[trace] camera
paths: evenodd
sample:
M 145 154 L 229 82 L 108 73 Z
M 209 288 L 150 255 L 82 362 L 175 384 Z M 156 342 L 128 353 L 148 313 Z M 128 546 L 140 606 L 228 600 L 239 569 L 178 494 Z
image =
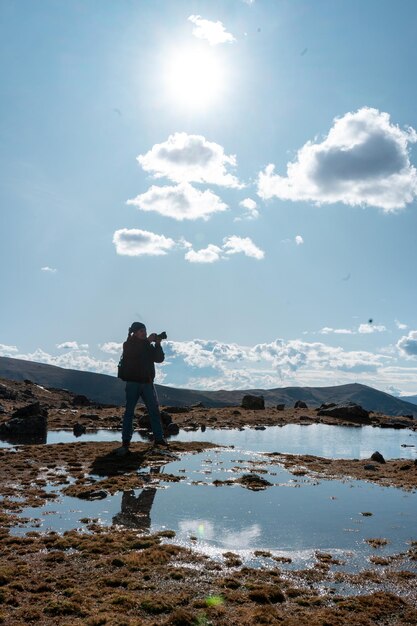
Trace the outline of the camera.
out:
M 157 334 L 158 341 L 163 340 L 167 339 L 167 333 L 164 331 L 159 334 Z

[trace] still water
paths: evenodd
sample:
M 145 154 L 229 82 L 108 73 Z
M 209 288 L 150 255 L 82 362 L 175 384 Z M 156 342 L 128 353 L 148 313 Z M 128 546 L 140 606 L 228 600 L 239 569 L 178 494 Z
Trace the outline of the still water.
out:
M 115 494 L 102 500 L 90 502 L 61 495 L 56 487 L 59 499 L 40 508 L 25 508 L 21 517 L 31 519 L 13 530 L 14 534 L 24 534 L 30 530 L 63 532 L 73 528 L 88 531 L 88 523 L 83 518 L 91 518 L 106 526 L 117 525 L 136 529 L 141 532 L 154 532 L 164 529 L 175 530 L 174 542 L 193 548 L 220 559 L 224 551 L 234 551 L 245 564 L 260 565 L 272 560 L 255 558 L 254 550 L 270 551 L 272 556 L 290 558 L 292 563 L 284 566 L 291 569 L 311 565 L 315 550 L 329 552 L 343 563 L 338 568 L 352 570 L 369 566 L 368 558 L 375 553 L 382 556 L 407 551 L 410 539 L 416 540 L 417 494 L 354 480 L 320 480 L 294 476 L 278 465 L 263 465 L 268 459 L 258 452 L 237 449 L 211 450 L 172 460 L 169 456 L 157 475 L 148 468 L 140 471 L 149 476 L 150 482 L 144 489 Z M 213 480 L 235 479 L 252 470 L 257 472 L 274 484 L 264 491 L 252 492 L 238 485 L 214 487 Z M 364 541 L 375 537 L 388 539 L 389 544 L 376 552 Z M 164 482 L 164 472 L 183 477 L 179 483 Z M 265 431 L 246 434 L 265 437 Z M 202 433 L 188 433 L 197 440 Z M 303 430 L 307 435 L 312 427 Z M 364 512 L 373 514 L 364 517 Z M 281 451 L 288 451 L 281 445 Z
M 208 441 L 225 446 L 233 446 L 243 450 L 257 452 L 275 452 L 294 454 L 308 454 L 330 458 L 362 459 L 368 458 L 377 450 L 387 459 L 394 458 L 417 459 L 417 432 L 407 429 L 401 430 L 374 428 L 370 426 L 354 427 L 332 426 L 320 424 L 312 424 L 307 426 L 296 424 L 291 424 L 281 427 L 275 426 L 260 430 L 248 428 L 241 431 L 234 429 L 207 429 L 203 432 L 199 431 L 180 431 L 179 435 L 170 438 L 170 441 Z M 120 442 L 120 430 L 103 430 L 88 432 L 80 437 L 80 441 L 111 441 Z M 66 443 L 78 441 L 71 431 L 48 431 L 47 444 Z M 144 441 L 139 434 L 135 433 L 132 441 Z M 10 447 L 8 443 L 0 441 L 0 447 Z

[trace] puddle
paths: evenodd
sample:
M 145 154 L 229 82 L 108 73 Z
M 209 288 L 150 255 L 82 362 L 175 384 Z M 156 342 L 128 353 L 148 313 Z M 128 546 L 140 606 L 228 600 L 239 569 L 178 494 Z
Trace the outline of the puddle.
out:
M 22 535 L 32 530 L 63 532 L 75 528 L 88 532 L 88 517 L 105 526 L 120 525 L 143 532 L 155 532 L 166 529 L 176 531 L 174 543 L 193 548 L 219 559 L 228 551 L 238 554 L 243 563 L 253 566 L 277 565 L 273 558 L 292 560 L 279 565 L 289 569 L 311 566 L 315 561 L 314 553 L 318 551 L 332 554 L 342 564 L 333 566 L 336 571 L 354 571 L 370 566 L 370 556 L 386 556 L 408 551 L 410 540 L 416 539 L 417 494 L 390 487 L 382 487 L 362 481 L 319 480 L 295 476 L 279 466 L 257 466 L 257 461 L 266 461 L 262 455 L 240 450 L 211 450 L 203 453 L 185 456 L 179 460 L 167 463 L 157 474 L 152 470 L 149 484 L 143 489 L 120 493 L 92 502 L 62 495 L 59 487 L 48 487 L 60 496 L 41 508 L 26 508 L 21 512 L 22 524 L 12 530 L 12 534 Z M 253 492 L 238 485 L 214 487 L 213 480 L 235 479 L 251 470 L 259 472 L 274 485 L 263 491 Z M 364 541 L 371 538 L 386 538 L 389 543 L 382 548 L 374 549 Z M 177 483 L 164 480 L 164 473 L 184 476 L 183 480 Z M 257 558 L 253 551 L 270 551 L 273 557 Z M 371 516 L 363 516 L 361 512 L 371 512 Z M 23 518 L 31 518 L 30 522 L 23 522 Z
M 370 426 L 354 427 L 332 426 L 321 424 L 312 424 L 307 426 L 296 424 L 290 424 L 282 427 L 274 426 L 259 430 L 247 428 L 241 431 L 236 429 L 206 429 L 204 433 L 200 431 L 180 431 L 179 435 L 170 438 L 171 441 L 208 441 L 225 446 L 231 446 L 248 451 L 259 452 L 275 452 L 294 454 L 308 454 L 329 458 L 363 459 L 368 458 L 377 450 L 387 459 L 398 458 L 413 460 L 417 458 L 417 433 L 408 429 L 400 430 L 374 428 Z M 47 436 L 47 444 L 66 443 L 77 441 L 112 441 L 119 442 L 121 434 L 119 430 L 106 430 L 90 431 L 77 439 L 70 430 L 50 431 Z M 144 441 L 138 433 L 134 433 L 133 441 Z M 0 447 L 15 447 L 10 444 L 0 441 Z

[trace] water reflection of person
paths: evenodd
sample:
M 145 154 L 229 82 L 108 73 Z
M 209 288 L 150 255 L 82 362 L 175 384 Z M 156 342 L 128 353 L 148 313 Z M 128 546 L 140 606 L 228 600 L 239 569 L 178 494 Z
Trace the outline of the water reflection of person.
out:
M 135 490 L 124 491 L 121 502 L 121 511 L 113 517 L 113 524 L 118 525 L 122 525 L 129 528 L 142 530 L 144 532 L 150 529 L 151 523 L 151 519 L 150 514 L 157 490 L 155 486 L 147 486 L 140 492 L 139 496 L 135 496 Z M 150 477 L 154 474 L 159 474 L 161 467 L 151 468 Z

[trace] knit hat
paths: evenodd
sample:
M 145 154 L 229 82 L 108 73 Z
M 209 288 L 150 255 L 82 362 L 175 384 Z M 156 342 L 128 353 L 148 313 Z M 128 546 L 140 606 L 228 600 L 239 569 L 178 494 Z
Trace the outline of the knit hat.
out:
M 129 334 L 137 331 L 143 329 L 146 331 L 146 325 L 140 322 L 133 322 L 129 329 Z

